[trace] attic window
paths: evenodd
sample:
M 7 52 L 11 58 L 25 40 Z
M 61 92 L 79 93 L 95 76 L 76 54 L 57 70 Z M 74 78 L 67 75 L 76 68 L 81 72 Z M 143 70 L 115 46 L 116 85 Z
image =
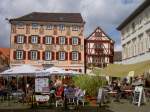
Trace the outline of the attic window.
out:
M 95 36 L 97 37 L 101 37 L 102 35 L 102 33 L 100 32 L 95 32 Z
M 19 22 L 18 24 L 17 22 L 17 28 L 24 28 L 24 23 L 23 22 Z

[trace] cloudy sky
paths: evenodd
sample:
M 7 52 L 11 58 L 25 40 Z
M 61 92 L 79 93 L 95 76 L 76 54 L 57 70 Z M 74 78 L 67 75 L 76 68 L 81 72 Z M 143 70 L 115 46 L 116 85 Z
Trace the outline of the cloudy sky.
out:
M 31 12 L 80 12 L 86 22 L 85 31 L 85 36 L 87 36 L 98 26 L 100 26 L 112 39 L 116 41 L 115 50 L 119 50 L 121 49 L 120 42 L 120 34 L 116 29 L 117 26 L 144 0 L 1 0 L 0 7 L 0 47 L 9 47 L 10 30 L 10 26 L 8 22 L 4 19 L 7 18 L 11 18 L 18 17 Z

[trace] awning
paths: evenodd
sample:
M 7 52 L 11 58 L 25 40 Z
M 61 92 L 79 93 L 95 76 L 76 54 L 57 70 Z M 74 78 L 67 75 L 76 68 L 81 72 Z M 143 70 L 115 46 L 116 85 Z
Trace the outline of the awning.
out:
M 11 76 L 24 75 L 36 75 L 36 74 L 41 72 L 42 69 L 39 68 L 34 66 L 25 64 L 26 65 L 22 65 L 14 67 L 4 71 L 5 72 L 0 73 L 1 75 L 6 76 L 6 75 L 9 76 L 7 75 Z
M 110 76 L 115 77 L 123 77 L 127 76 L 130 71 L 134 71 L 135 76 L 140 75 L 141 75 L 145 72 L 148 72 L 150 69 L 150 59 L 149 61 L 141 62 L 142 63 L 130 64 L 111 64 L 107 66 L 107 67 L 102 70 L 102 72 Z

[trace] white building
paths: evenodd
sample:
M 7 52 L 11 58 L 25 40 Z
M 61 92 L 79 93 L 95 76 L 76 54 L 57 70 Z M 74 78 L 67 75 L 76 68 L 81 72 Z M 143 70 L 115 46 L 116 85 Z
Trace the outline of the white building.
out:
M 145 0 L 132 14 L 119 25 L 117 29 L 120 31 L 121 31 L 121 35 L 122 53 L 122 63 L 125 64 L 130 64 L 144 61 L 149 60 L 150 60 L 150 0 Z

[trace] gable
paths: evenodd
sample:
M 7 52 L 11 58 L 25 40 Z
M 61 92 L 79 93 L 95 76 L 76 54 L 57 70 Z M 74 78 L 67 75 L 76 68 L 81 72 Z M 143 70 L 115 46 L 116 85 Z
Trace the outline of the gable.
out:
M 91 40 L 111 40 L 114 41 L 110 38 L 109 38 L 107 34 L 99 27 L 97 27 L 93 33 L 86 39 Z

